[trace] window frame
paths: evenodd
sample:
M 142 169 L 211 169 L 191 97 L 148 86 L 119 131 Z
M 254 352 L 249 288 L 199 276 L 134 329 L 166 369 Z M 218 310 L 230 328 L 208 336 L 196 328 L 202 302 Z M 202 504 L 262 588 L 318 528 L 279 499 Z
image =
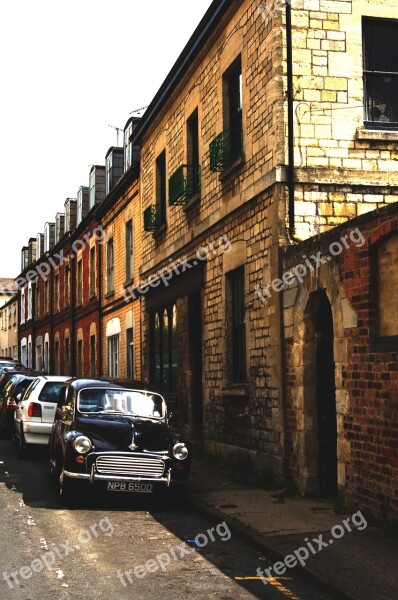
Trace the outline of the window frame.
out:
M 113 236 L 108 238 L 106 249 L 106 290 L 107 294 L 111 294 L 114 292 L 115 280 L 114 250 L 114 241 Z
M 94 245 L 90 247 L 90 254 L 89 258 L 90 262 L 89 283 L 89 292 L 90 298 L 95 297 L 97 293 L 96 276 L 96 248 Z
M 83 303 L 83 258 L 81 258 L 77 260 L 76 269 L 76 302 L 77 306 L 81 306 Z
M 115 334 L 107 338 L 108 364 L 108 377 L 119 377 L 120 365 L 120 334 Z
M 155 165 L 156 177 L 156 211 L 157 229 L 167 225 L 167 175 L 166 152 L 166 148 L 157 156 Z
M 364 17 L 362 20 L 362 39 L 363 57 L 362 66 L 363 70 L 364 110 L 364 125 L 366 129 L 381 130 L 398 130 L 398 120 L 394 121 L 378 121 L 371 118 L 370 112 L 370 97 L 376 97 L 374 90 L 374 82 L 381 76 L 396 78 L 398 86 L 398 63 L 396 71 L 391 71 L 375 69 L 373 65 L 367 64 L 367 59 L 370 54 L 373 61 L 373 52 L 367 52 L 374 49 L 374 44 L 373 36 L 374 32 L 374 27 L 385 27 L 395 25 L 398 33 L 398 19 L 381 19 Z M 395 99 L 394 110 L 398 119 L 398 99 Z
M 134 240 L 133 219 L 131 218 L 125 222 L 125 279 L 126 283 L 130 283 L 134 278 Z
M 226 305 L 227 337 L 227 377 L 229 382 L 235 384 L 247 383 L 247 354 L 246 331 L 246 316 L 245 297 L 246 293 L 245 282 L 245 267 L 242 265 L 226 273 Z

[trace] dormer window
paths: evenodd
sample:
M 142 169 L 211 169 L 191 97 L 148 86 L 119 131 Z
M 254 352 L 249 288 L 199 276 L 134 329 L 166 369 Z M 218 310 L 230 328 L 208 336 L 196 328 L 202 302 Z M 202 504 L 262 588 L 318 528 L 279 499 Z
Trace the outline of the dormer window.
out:
M 140 161 L 140 156 L 139 147 L 133 145 L 131 141 L 131 137 L 135 129 L 138 124 L 140 119 L 132 117 L 127 123 L 124 130 L 124 172 L 126 172 L 133 164 L 138 165 Z
M 111 147 L 106 156 L 106 195 L 110 194 L 109 193 L 119 180 L 123 173 L 123 160 L 124 162 L 123 153 L 124 153 L 123 148 Z

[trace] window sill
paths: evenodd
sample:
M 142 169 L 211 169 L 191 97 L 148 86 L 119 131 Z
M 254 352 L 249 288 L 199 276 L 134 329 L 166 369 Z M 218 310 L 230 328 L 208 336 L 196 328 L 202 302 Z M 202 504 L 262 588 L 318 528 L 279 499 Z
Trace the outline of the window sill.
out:
M 201 198 L 201 194 L 202 193 L 198 192 L 197 193 L 187 200 L 187 201 L 184 205 L 184 211 L 189 211 L 193 206 L 197 205 Z
M 104 295 L 105 300 L 106 299 L 113 297 L 115 295 L 115 291 L 113 290 L 108 292 Z
M 97 299 L 97 295 L 96 293 L 92 293 L 89 297 L 89 300 L 92 301 Z
M 166 223 L 162 223 L 155 231 L 154 229 L 153 235 L 154 237 L 158 237 L 162 235 L 166 230 Z
M 134 283 L 134 277 L 133 277 L 129 279 L 124 282 L 123 285 L 124 288 L 128 288 L 130 286 Z
M 75 307 L 78 308 L 82 306 L 82 302 L 80 300 L 78 303 L 77 301 Z
M 244 383 L 239 383 L 237 384 L 230 384 L 221 388 L 221 393 L 223 396 L 227 396 L 248 397 L 249 395 L 249 388 L 248 384 Z
M 219 181 L 222 181 L 229 177 L 232 172 L 236 170 L 245 162 L 244 155 L 242 152 L 242 155 L 236 159 L 227 167 L 220 172 L 219 177 Z
M 356 133 L 356 140 L 364 140 L 387 141 L 398 141 L 398 130 L 378 129 L 367 129 L 364 127 L 358 127 Z

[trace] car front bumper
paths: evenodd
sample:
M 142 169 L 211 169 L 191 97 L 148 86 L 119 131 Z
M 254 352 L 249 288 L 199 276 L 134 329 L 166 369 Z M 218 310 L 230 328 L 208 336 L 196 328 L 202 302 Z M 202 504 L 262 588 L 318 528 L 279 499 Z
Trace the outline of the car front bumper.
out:
M 137 476 L 136 477 L 121 475 L 114 475 L 94 473 L 89 474 L 83 473 L 79 473 L 63 470 L 61 476 L 76 479 L 89 481 L 91 483 L 98 481 L 108 482 L 116 481 L 125 482 L 129 482 L 152 483 L 157 485 L 161 485 L 169 487 L 174 481 L 171 480 L 171 470 L 169 470 L 166 477 L 156 478 Z

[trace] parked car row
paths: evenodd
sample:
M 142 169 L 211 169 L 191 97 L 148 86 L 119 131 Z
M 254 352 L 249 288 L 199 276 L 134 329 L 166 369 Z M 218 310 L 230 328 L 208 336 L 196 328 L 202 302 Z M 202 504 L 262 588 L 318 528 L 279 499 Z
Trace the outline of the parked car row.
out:
M 109 493 L 122 492 L 133 494 L 152 494 L 160 489 L 183 490 L 188 482 L 191 458 L 185 443 L 172 433 L 165 400 L 151 385 L 137 381 L 76 379 L 65 376 L 48 376 L 29 373 L 14 373 L 2 389 L 2 379 L 0 379 L 0 396 L 5 404 L 6 422 L 21 459 L 28 457 L 33 445 L 49 445 L 50 474 L 57 484 L 60 497 L 63 503 L 71 503 L 94 486 Z

